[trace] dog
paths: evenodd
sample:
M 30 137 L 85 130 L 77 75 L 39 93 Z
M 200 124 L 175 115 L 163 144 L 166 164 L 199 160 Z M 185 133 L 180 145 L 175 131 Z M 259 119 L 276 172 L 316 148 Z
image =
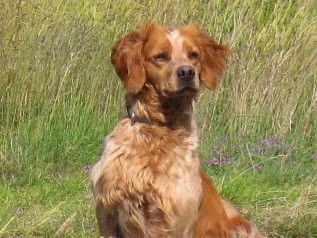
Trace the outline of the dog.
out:
M 221 198 L 208 178 L 201 171 L 197 152 L 198 140 L 193 113 L 197 96 L 202 85 L 212 90 L 216 87 L 217 81 L 223 73 L 226 62 L 226 56 L 230 54 L 230 49 L 217 43 L 192 24 L 175 29 L 166 29 L 150 21 L 138 30 L 129 34 L 118 41 L 112 49 L 111 62 L 126 91 L 126 103 L 128 115 L 119 122 L 111 134 L 106 137 L 104 150 L 100 159 L 92 169 L 91 177 L 98 225 L 101 236 L 108 238 L 183 238 L 262 237 L 262 235 L 245 220 L 230 203 Z

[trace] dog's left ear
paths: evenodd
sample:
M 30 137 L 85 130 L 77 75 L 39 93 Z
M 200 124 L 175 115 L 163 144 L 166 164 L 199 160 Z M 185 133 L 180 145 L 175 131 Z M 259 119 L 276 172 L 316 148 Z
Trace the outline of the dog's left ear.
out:
M 212 90 L 216 88 L 217 81 L 224 71 L 226 63 L 226 56 L 232 52 L 229 47 L 218 44 L 210 37 L 200 32 L 200 36 L 198 38 L 200 42 L 202 55 L 201 56 L 201 79 L 204 84 L 208 89 Z
M 113 48 L 111 54 L 111 62 L 114 67 L 116 72 L 124 84 L 125 89 L 129 92 L 135 94 L 141 90 L 145 83 L 146 79 L 146 75 L 144 67 L 144 58 L 142 54 L 142 48 L 146 39 L 149 30 L 155 26 L 151 22 L 146 24 L 139 30 L 131 33 L 126 36 L 117 42 Z

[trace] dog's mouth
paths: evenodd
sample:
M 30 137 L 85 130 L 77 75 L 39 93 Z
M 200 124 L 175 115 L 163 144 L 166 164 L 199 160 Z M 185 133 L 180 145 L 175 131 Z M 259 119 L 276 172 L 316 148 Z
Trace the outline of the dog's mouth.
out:
M 171 92 L 165 91 L 164 90 L 162 95 L 166 98 L 179 98 L 186 97 L 190 98 L 195 97 L 198 93 L 199 89 L 198 89 L 194 87 L 184 87 L 180 89 Z
M 171 93 L 170 96 L 175 97 L 193 97 L 198 94 L 199 88 L 195 87 L 195 85 L 191 84 L 185 84 L 187 85 L 182 85 L 176 90 Z
M 166 89 L 161 91 L 163 96 L 168 97 L 193 97 L 198 93 L 199 89 L 193 82 L 185 82 L 183 83 L 179 83 L 177 87 L 174 86 L 174 88 L 166 88 Z
M 184 87 L 177 91 L 179 92 L 176 93 L 181 94 L 193 94 L 198 92 L 198 88 L 197 88 L 193 86 L 186 86 L 188 87 Z
M 194 93 L 198 91 L 199 89 L 199 85 L 196 81 L 198 80 L 195 78 L 190 79 L 192 80 L 180 80 L 178 83 L 178 88 L 177 86 L 179 92 L 182 93 Z

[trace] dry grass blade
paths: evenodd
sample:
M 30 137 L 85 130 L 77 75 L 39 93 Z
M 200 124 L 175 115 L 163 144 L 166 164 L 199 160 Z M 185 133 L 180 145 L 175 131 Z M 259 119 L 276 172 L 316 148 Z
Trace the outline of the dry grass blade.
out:
M 61 235 L 66 233 L 67 229 L 72 226 L 72 224 L 76 216 L 76 213 L 73 213 L 71 216 L 66 219 L 56 232 L 53 237 L 54 238 L 55 238 Z

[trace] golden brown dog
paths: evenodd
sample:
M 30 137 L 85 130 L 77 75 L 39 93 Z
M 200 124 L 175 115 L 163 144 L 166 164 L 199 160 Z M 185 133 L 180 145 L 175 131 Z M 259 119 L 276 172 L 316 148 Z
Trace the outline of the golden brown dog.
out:
M 162 237 L 166 238 L 247 237 L 262 237 L 235 209 L 231 204 L 221 199 L 210 181 L 200 170 L 197 152 L 197 139 L 195 123 L 193 117 L 193 105 L 202 83 L 209 89 L 214 89 L 218 78 L 224 72 L 225 58 L 230 52 L 228 48 L 220 45 L 192 25 L 173 30 L 162 28 L 152 23 L 148 23 L 143 28 L 126 36 L 117 42 L 111 54 L 111 61 L 127 92 L 126 100 L 128 112 L 128 116 L 120 121 L 114 130 L 106 139 L 105 147 L 100 160 L 92 169 L 92 180 L 98 225 L 102 237 L 110 238 L 155 238 Z

